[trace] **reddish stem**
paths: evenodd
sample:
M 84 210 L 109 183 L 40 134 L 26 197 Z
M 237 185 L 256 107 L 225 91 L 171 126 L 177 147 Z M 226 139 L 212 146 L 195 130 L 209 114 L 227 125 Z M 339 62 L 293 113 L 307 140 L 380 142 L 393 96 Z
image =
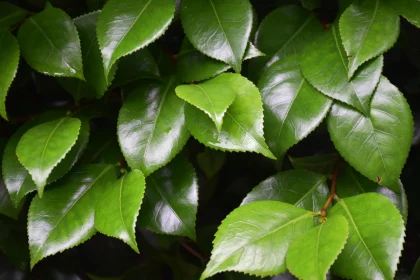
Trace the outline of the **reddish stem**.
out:
M 325 218 L 327 214 L 327 210 L 329 206 L 333 200 L 336 194 L 336 185 L 337 179 L 339 175 L 340 170 L 342 166 L 343 162 L 341 159 L 339 159 L 336 166 L 333 174 L 331 186 L 330 195 L 324 205 L 321 211 L 321 218 L 325 219 Z

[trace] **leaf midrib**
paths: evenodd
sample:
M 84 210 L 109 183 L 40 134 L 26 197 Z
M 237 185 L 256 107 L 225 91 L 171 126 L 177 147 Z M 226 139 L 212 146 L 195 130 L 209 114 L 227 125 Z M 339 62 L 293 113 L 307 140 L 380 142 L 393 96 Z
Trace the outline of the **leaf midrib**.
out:
M 43 164 L 44 160 L 45 152 L 50 141 L 52 136 L 60 125 L 66 120 L 68 120 L 68 118 L 63 118 L 55 127 L 50 134 L 44 146 L 44 149 L 41 156 L 40 165 L 40 169 L 43 170 Z
M 198 85 L 192 85 L 198 87 L 204 94 L 208 100 L 210 102 L 213 113 L 215 120 L 216 122 L 217 120 L 217 115 L 214 105 L 212 101 L 205 90 L 200 86 Z
M 325 181 L 325 177 L 324 177 L 317 182 L 315 184 L 311 189 L 306 192 L 302 198 L 301 198 L 296 202 L 293 204 L 296 206 L 300 203 L 316 189 Z
M 213 0 L 209 0 L 210 3 L 212 7 L 216 18 L 218 22 L 224 36 L 229 47 L 231 54 L 231 56 L 235 57 L 231 44 L 228 39 L 223 27 L 220 20 L 218 16 L 218 14 L 214 5 Z

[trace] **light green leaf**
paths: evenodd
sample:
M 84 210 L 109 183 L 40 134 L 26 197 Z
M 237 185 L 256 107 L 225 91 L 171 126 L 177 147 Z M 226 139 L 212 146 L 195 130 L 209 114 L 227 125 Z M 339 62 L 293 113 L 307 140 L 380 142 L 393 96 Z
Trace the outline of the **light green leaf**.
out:
M 21 163 L 29 172 L 38 189 L 39 195 L 41 198 L 48 178 L 53 170 L 71 149 L 78 137 L 81 124 L 79 119 L 65 117 L 60 119 L 38 125 L 28 130 L 19 141 L 16 150 L 17 157 Z
M 193 45 L 197 49 L 206 55 L 229 64 L 237 73 L 241 73 L 242 62 L 251 32 L 253 18 L 252 11 L 252 7 L 248 0 L 230 0 L 228 3 L 223 0 L 183 0 L 181 10 L 181 19 L 184 30 L 189 40 Z
M 310 211 L 317 212 L 321 210 L 329 195 L 329 189 L 326 181 L 327 177 L 310 171 L 302 170 L 289 170 L 270 177 L 263 181 L 257 186 L 246 196 L 241 205 L 248 204 L 255 201 L 260 201 L 269 200 L 285 202 Z
M 138 213 L 140 209 L 144 194 L 145 188 L 145 179 L 143 174 L 138 170 L 133 170 L 125 175 L 117 181 L 112 181 L 102 188 L 95 197 L 97 201 L 95 208 L 95 226 L 99 232 L 109 236 L 119 238 L 129 245 L 133 250 L 139 253 L 136 241 L 135 232 L 135 226 Z
M 175 89 L 177 96 L 206 113 L 214 122 L 219 133 L 223 123 L 223 119 L 228 107 L 232 104 L 236 97 L 237 93 L 231 86 L 230 81 L 230 74 L 220 74 L 220 75 L 212 79 L 199 84 L 185 85 L 180 85 Z
M 327 114 L 333 102 L 327 97 L 319 92 L 308 83 L 301 73 L 299 67 L 298 56 L 294 55 L 274 63 L 263 73 L 258 85 L 261 93 L 264 106 L 265 128 L 264 133 L 265 133 L 268 145 L 276 157 L 280 157 L 285 151 L 307 136 L 320 124 Z
M 223 152 L 206 148 L 203 152 L 198 154 L 197 157 L 197 163 L 208 179 L 210 179 L 214 177 L 220 170 L 223 166 L 225 162 L 226 158 L 226 154 Z
M 333 105 L 327 120 L 328 128 L 332 141 L 337 149 L 347 162 L 366 177 L 385 186 L 396 183 L 407 158 L 413 135 L 413 121 L 410 109 L 403 95 L 385 77 L 381 77 L 380 81 L 372 99 L 369 117 L 363 115 L 357 111 L 343 104 L 337 103 Z
M 6 110 L 6 97 L 11 84 L 14 79 L 17 72 L 19 61 L 19 46 L 17 41 L 15 37 L 7 30 L 0 30 L 0 78 L 0 114 L 4 119 L 8 120 Z M 1 4 L 0 6 L 0 12 L 1 10 Z
M 201 277 L 201 279 L 205 279 L 217 273 L 225 271 L 237 271 L 262 277 L 269 276 L 273 276 L 286 271 L 285 257 L 291 243 L 309 229 L 313 227 L 313 219 L 314 213 L 305 210 L 285 203 L 272 201 L 260 201 L 241 206 L 237 208 L 226 217 L 219 228 L 216 234 L 211 259 Z
M 103 60 L 105 71 L 105 76 L 108 76 L 112 66 L 118 59 L 135 51 L 143 48 L 153 42 L 163 34 L 171 22 L 175 11 L 175 4 L 173 0 L 109 0 L 103 8 L 98 20 L 97 27 L 97 34 Z
M 388 197 L 394 204 L 399 210 L 405 222 L 407 221 L 408 211 L 408 203 L 405 191 L 401 181 L 396 184 L 392 186 L 393 191 L 385 187 L 381 186 L 374 182 L 368 179 L 362 175 L 349 165 L 346 165 L 340 169 L 340 174 L 337 179 L 336 192 L 339 198 L 344 198 L 354 196 L 365 193 L 372 192 L 376 192 L 384 195 Z
M 401 0 L 397 1 L 393 0 L 385 0 L 388 4 L 392 6 L 399 14 L 405 18 L 414 25 L 419 28 L 420 28 L 420 2 L 417 0 Z
M 279 7 L 263 19 L 259 27 L 255 37 L 255 46 L 267 56 L 254 59 L 250 63 L 249 69 L 252 81 L 258 81 L 261 73 L 271 65 L 278 60 L 293 54 L 300 53 L 308 42 L 322 34 L 323 29 L 322 25 L 316 18 L 313 13 L 300 7 L 291 5 Z
M 166 166 L 149 176 L 146 180 L 147 190 L 141 211 L 139 217 L 139 225 L 155 232 L 165 234 L 187 236 L 192 240 L 196 240 L 195 225 L 198 202 L 198 180 L 194 170 L 191 164 L 180 156 L 179 156 Z
M 405 228 L 404 223 L 399 212 L 390 200 L 386 197 L 382 195 L 374 193 L 367 193 L 356 196 L 339 200 L 337 204 L 329 211 L 327 217 L 342 216 L 346 216 L 349 226 L 349 237 L 345 246 L 332 268 L 333 273 L 345 278 L 354 279 L 394 279 L 395 272 L 402 249 Z
M 42 200 L 37 195 L 33 200 L 29 208 L 28 221 L 28 231 L 31 259 L 31 268 L 42 259 L 48 256 L 58 253 L 82 243 L 94 235 L 96 231 L 94 224 L 95 200 L 94 193 L 94 188 L 101 188 L 98 192 L 102 191 L 106 184 L 117 179 L 113 165 L 83 165 L 74 171 L 63 180 L 56 184 L 55 188 L 46 191 Z
M 293 242 L 288 251 L 286 257 L 287 268 L 289 269 L 291 273 L 300 279 L 325 280 L 328 271 L 345 245 L 349 232 L 349 226 L 346 219 L 343 216 L 337 215 L 328 219 L 320 225 L 306 232 Z
M 59 9 L 55 8 L 48 8 L 43 11 L 29 18 L 20 28 L 18 34 L 18 38 L 22 54 L 28 64 L 33 68 L 41 73 L 53 76 L 70 77 L 75 77 L 84 80 L 82 64 L 81 46 L 76 28 L 72 20 L 66 13 Z
M 151 81 L 138 85 L 131 90 L 127 99 L 120 111 L 118 121 L 118 138 L 122 151 L 129 166 L 134 169 L 139 169 L 147 176 L 159 168 L 166 164 L 179 153 L 189 138 L 189 134 L 185 123 L 184 108 L 185 102 L 177 97 L 174 90 L 176 85 L 175 79 L 172 76 L 165 84 L 158 81 Z
M 369 106 L 371 97 L 379 81 L 383 65 L 383 55 L 369 61 L 362 65 L 349 82 L 348 77 L 349 71 L 348 67 L 349 59 L 346 54 L 340 38 L 338 24 L 335 24 L 321 36 L 317 37 L 312 43 L 308 44 L 302 53 L 300 61 L 302 72 L 305 77 L 313 86 L 326 95 L 337 100 L 341 101 L 354 107 L 367 116 L 369 113 Z
M 275 157 L 267 147 L 263 134 L 263 111 L 260 93 L 253 83 L 238 74 L 224 74 L 224 76 L 230 78 L 230 85 L 237 92 L 237 96 L 234 102 L 228 109 L 225 115 L 222 128 L 220 134 L 217 130 L 212 121 L 205 113 L 190 105 L 186 104 L 186 116 L 188 128 L 193 136 L 200 142 L 209 147 L 226 151 L 245 151 L 256 152 L 275 160 Z
M 371 0 L 360 3 L 356 2 L 349 6 L 342 15 L 339 23 L 341 35 L 346 52 L 349 59 L 348 74 L 348 79 L 350 80 L 358 68 L 365 62 L 384 53 L 394 45 L 398 38 L 400 25 L 400 21 L 397 13 L 395 13 L 394 9 L 387 4 L 382 0 Z
M 312 171 L 318 173 L 322 174 L 329 175 L 333 174 L 334 169 L 336 165 L 336 163 L 339 158 L 338 154 L 333 153 L 331 154 L 327 154 L 319 155 L 304 157 L 295 157 L 289 156 L 289 160 L 295 169 L 304 169 Z
M 25 17 L 27 15 L 27 11 L 17 6 L 11 4 L 7 2 L 1 1 L 0 4 L 0 28 L 3 27 L 7 27 L 19 21 Z

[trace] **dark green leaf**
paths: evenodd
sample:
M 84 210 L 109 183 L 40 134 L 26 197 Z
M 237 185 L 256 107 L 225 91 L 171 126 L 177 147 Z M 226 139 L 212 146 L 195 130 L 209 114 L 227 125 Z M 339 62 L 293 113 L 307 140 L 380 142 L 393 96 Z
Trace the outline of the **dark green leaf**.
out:
M 299 169 L 304 169 L 308 170 L 322 174 L 329 175 L 333 173 L 337 161 L 340 157 L 335 153 L 332 154 L 318 155 L 306 157 L 302 157 L 296 158 L 289 155 L 289 159 L 294 168 Z
M 181 9 L 181 17 L 184 30 L 188 38 L 195 48 L 207 55 L 211 57 L 229 64 L 237 73 L 241 72 L 242 62 L 251 32 L 252 23 L 253 17 L 252 12 L 252 8 L 248 0 L 231 0 L 227 3 L 223 0 L 184 0 Z
M 153 42 L 163 34 L 171 22 L 175 11 L 175 2 L 172 0 L 109 0 L 105 5 L 100 15 L 97 25 L 97 33 L 104 64 L 105 74 L 107 77 L 113 65 L 118 59 L 135 51 L 143 48 Z
M 14 219 L 18 219 L 23 204 L 21 202 L 19 205 L 15 206 L 12 201 L 8 193 L 4 183 L 3 178 L 0 178 L 0 214 L 3 215 L 7 216 Z
M 11 4 L 7 2 L 1 1 L 0 4 L 0 28 L 3 27 L 7 27 L 19 21 L 25 17 L 27 15 L 27 11 L 17 6 Z
M 213 178 L 220 170 L 223 166 L 225 162 L 226 158 L 226 154 L 223 152 L 206 148 L 205 151 L 197 155 L 197 162 L 199 166 L 206 176 L 208 180 L 209 179 Z
M 222 128 L 219 134 L 212 121 L 205 113 L 190 105 L 186 104 L 186 116 L 188 128 L 193 136 L 200 142 L 209 147 L 225 151 L 248 151 L 260 153 L 274 160 L 275 157 L 268 148 L 263 137 L 263 111 L 260 93 L 256 87 L 250 81 L 238 74 L 223 74 L 230 79 L 230 84 L 233 89 L 237 91 L 237 97 L 233 103 L 228 109 L 225 115 Z
M 100 188 L 99 193 L 107 183 L 117 180 L 113 165 L 86 165 L 80 167 L 50 190 L 46 191 L 42 200 L 37 195 L 33 200 L 29 209 L 28 224 L 28 230 L 31 258 L 31 269 L 37 263 L 44 258 L 75 246 L 87 240 L 95 234 L 94 220 L 95 194 L 94 188 Z
M 317 212 L 321 210 L 329 195 L 329 189 L 326 181 L 328 177 L 309 171 L 296 169 L 280 173 L 265 180 L 253 189 L 245 198 L 242 203 L 242 205 L 257 201 L 271 200 L 285 202 L 310 211 Z
M 26 226 L 25 222 L 12 220 L 11 219 L 0 215 L 0 250 L 3 251 L 13 265 L 19 269 L 24 271 L 28 268 L 29 262 L 29 258 L 28 239 L 26 231 Z M 9 278 L 2 272 L 0 275 L 6 279 L 15 280 L 15 278 Z
M 90 138 L 89 144 L 83 154 L 83 156 L 80 161 L 83 163 L 94 163 L 111 164 L 115 164 L 119 163 L 123 156 L 120 149 L 116 135 L 115 130 L 109 129 L 101 129 L 93 132 Z
M 147 176 L 157 169 L 168 163 L 183 147 L 189 138 L 189 134 L 185 123 L 184 108 L 185 102 L 177 97 L 174 90 L 176 85 L 176 80 L 172 77 L 165 84 L 158 81 L 152 81 L 140 84 L 132 89 L 130 94 L 120 111 L 118 121 L 118 135 L 120 146 L 129 166 L 134 169 L 139 169 Z
M 81 46 L 76 28 L 72 20 L 66 13 L 59 9 L 55 8 L 48 8 L 43 11 L 29 18 L 20 28 L 18 34 L 18 38 L 21 49 L 22 55 L 31 67 L 40 72 L 48 75 L 66 77 L 75 77 L 84 80 L 82 64 Z
M 294 55 L 272 64 L 263 74 L 258 84 L 261 93 L 264 106 L 264 115 L 266 123 L 264 133 L 265 133 L 268 145 L 276 157 L 280 157 L 285 151 L 307 136 L 320 124 L 327 114 L 331 106 L 332 102 L 329 98 L 319 92 L 308 83 L 301 73 L 299 67 L 298 56 Z
M 369 106 L 372 95 L 379 81 L 383 65 L 383 57 L 380 56 L 365 63 L 356 72 L 349 82 L 348 77 L 349 72 L 348 65 L 349 59 L 346 54 L 339 33 L 338 24 L 335 24 L 321 36 L 319 36 L 305 48 L 301 56 L 300 63 L 302 71 L 305 77 L 313 86 L 326 95 L 330 97 L 341 101 L 354 107 L 366 115 L 369 115 Z
M 321 0 L 300 0 L 301 3 L 304 8 L 311 10 L 316 9 L 321 7 Z
M 219 228 L 216 234 L 211 259 L 201 277 L 201 279 L 205 279 L 217 273 L 225 271 L 234 271 L 247 273 L 262 277 L 267 276 L 273 276 L 286 271 L 285 257 L 291 243 L 313 226 L 313 219 L 314 213 L 305 210 L 285 203 L 272 201 L 260 201 L 238 207 L 226 217 Z
M 382 195 L 374 193 L 367 193 L 356 196 L 339 200 L 337 204 L 328 212 L 328 217 L 341 216 L 345 216 L 349 224 L 350 234 L 347 242 L 342 252 L 338 257 L 332 268 L 332 272 L 342 277 L 353 279 L 394 279 L 394 277 L 402 247 L 404 238 L 404 223 L 399 212 L 389 199 Z
M 17 72 L 18 65 L 19 61 L 19 46 L 17 41 L 15 37 L 7 30 L 0 30 L 0 89 L 0 114 L 3 118 L 7 120 L 6 105 L 6 97 L 10 86 Z M 0 2 L 0 12 L 2 10 Z
M 397 182 L 402 169 L 408 155 L 413 135 L 413 121 L 409 106 L 401 93 L 385 77 L 381 77 L 379 84 L 372 99 L 369 117 L 363 115 L 357 111 L 343 104 L 337 103 L 333 105 L 327 120 L 329 132 L 336 148 L 345 159 L 362 174 L 370 179 L 379 183 L 385 186 L 391 185 Z
M 341 17 L 339 22 L 341 35 L 346 52 L 349 59 L 348 74 L 348 79 L 350 80 L 358 68 L 365 62 L 373 58 L 382 54 L 392 47 L 397 40 L 399 33 L 399 29 L 400 21 L 397 13 L 395 13 L 394 9 L 387 4 L 382 0 L 370 0 L 360 3 L 356 2 L 349 6 Z
M 187 236 L 194 240 L 196 239 L 195 228 L 195 224 L 198 202 L 198 181 L 194 170 L 190 163 L 179 156 L 166 166 L 160 169 L 151 175 L 146 179 L 147 190 L 141 211 L 139 217 L 139 225 L 158 233 Z
M 388 4 L 392 6 L 399 14 L 405 18 L 414 25 L 419 28 L 420 28 L 420 2 L 417 0 L 403 0 L 397 1 L 389 0 L 385 0 Z
M 418 279 L 420 278 L 420 257 L 417 261 L 415 266 L 410 277 L 411 280 Z

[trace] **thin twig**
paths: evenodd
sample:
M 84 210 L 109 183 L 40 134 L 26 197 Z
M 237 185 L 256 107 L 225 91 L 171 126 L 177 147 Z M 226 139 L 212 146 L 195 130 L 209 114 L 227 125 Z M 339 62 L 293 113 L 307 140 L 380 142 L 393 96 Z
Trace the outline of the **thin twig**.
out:
M 332 179 L 330 194 L 321 211 L 321 218 L 324 220 L 327 214 L 327 210 L 329 206 L 334 198 L 336 194 L 336 185 L 337 179 L 339 175 L 340 170 L 342 166 L 343 162 L 341 159 L 339 159 L 336 165 Z
M 199 259 L 200 259 L 201 262 L 206 263 L 207 261 L 207 259 L 198 252 L 191 247 L 184 241 L 181 242 L 182 247 L 184 247 L 184 249 L 185 249 L 190 253 L 195 256 Z

